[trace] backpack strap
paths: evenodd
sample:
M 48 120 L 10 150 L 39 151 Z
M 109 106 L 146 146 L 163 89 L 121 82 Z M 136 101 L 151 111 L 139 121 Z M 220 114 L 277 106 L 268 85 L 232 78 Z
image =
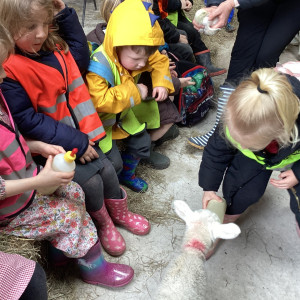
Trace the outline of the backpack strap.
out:
M 99 51 L 100 52 L 93 53 L 88 67 L 88 71 L 92 72 L 100 76 L 105 79 L 109 83 L 111 87 L 114 87 L 115 85 L 113 72 L 112 71 L 109 62 L 103 53 Z M 94 57 L 98 60 L 97 61 L 93 60 L 93 56 Z

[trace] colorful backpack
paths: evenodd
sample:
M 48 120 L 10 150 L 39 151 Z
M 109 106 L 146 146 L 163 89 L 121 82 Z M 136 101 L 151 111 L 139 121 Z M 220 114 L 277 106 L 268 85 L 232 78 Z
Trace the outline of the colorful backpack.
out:
M 188 126 L 190 127 L 199 122 L 205 117 L 209 110 L 212 105 L 212 101 L 214 94 L 214 90 L 212 81 L 205 67 L 199 65 L 195 65 L 191 68 L 182 73 L 180 77 L 192 77 L 192 81 L 196 82 L 195 85 L 191 85 L 181 89 L 180 90 L 179 96 L 175 97 L 174 102 L 177 107 L 179 112 L 182 117 L 181 125 Z

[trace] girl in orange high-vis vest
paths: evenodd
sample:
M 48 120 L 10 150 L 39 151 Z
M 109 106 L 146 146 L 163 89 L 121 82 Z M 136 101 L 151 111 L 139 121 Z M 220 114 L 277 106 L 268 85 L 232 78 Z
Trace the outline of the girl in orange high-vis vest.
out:
M 0 134 L 1 138 L 0 145 L 0 234 L 6 234 L 41 240 L 47 240 L 51 243 L 50 256 L 54 265 L 61 265 L 70 261 L 67 257 L 76 259 L 79 265 L 80 272 L 83 280 L 89 283 L 113 287 L 126 285 L 133 279 L 133 270 L 130 266 L 105 262 L 103 257 L 95 225 L 86 211 L 83 192 L 78 184 L 71 181 L 75 171 L 66 173 L 54 171 L 51 166 L 53 156 L 65 150 L 60 146 L 47 144 L 40 141 L 32 140 L 26 141 L 20 134 L 12 117 L 6 102 L 0 89 Z M 0 299 L 19 299 L 18 295 L 23 292 L 31 277 L 36 272 L 42 273 L 33 264 L 27 266 L 15 257 L 14 271 L 7 265 L 0 270 L 0 278 L 4 276 L 5 280 L 0 280 Z M 4 27 L 0 24 L 0 84 L 6 76 L 2 65 L 6 58 L 13 50 L 13 41 Z M 30 152 L 48 157 L 45 167 L 39 172 L 40 168 L 36 165 L 31 156 Z M 60 186 L 55 193 L 49 196 L 40 194 L 36 190 L 52 186 Z M 15 274 L 19 261 L 23 268 L 17 270 L 22 276 L 21 280 L 16 281 Z M 31 299 L 47 299 L 46 295 L 37 295 L 31 294 Z M 40 282 L 36 282 L 38 290 L 42 291 L 42 276 Z M 0 265 L 4 267 L 2 259 L 0 254 Z M 11 286 L 15 287 L 11 291 L 7 288 Z
M 61 146 L 66 150 L 78 149 L 74 181 L 80 184 L 85 194 L 87 210 L 98 226 L 98 234 L 103 247 L 110 254 L 116 256 L 121 255 L 126 249 L 125 241 L 114 225 L 118 223 L 135 234 L 142 235 L 147 234 L 150 229 L 150 224 L 145 218 L 128 211 L 127 204 L 127 195 L 124 189 L 120 188 L 117 175 L 112 164 L 98 146 L 99 141 L 105 137 L 105 132 L 81 75 L 86 69 L 89 63 L 89 51 L 86 39 L 75 10 L 66 6 L 62 0 L 17 0 L 13 1 L 5 0 L 0 3 L 0 20 L 9 30 L 15 41 L 15 53 L 5 62 L 4 67 L 7 74 L 7 78 L 2 85 L 2 90 L 18 126 L 23 135 L 29 138 Z

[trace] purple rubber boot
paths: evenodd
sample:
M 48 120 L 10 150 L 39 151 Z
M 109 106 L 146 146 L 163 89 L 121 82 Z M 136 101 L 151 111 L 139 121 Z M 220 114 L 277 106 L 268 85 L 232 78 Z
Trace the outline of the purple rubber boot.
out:
M 130 266 L 122 264 L 112 263 L 107 262 L 104 258 L 101 249 L 99 240 L 88 252 L 84 257 L 77 259 L 82 279 L 84 281 L 90 284 L 103 286 L 110 287 L 120 287 L 125 285 L 129 283 L 133 278 L 134 274 L 134 270 Z

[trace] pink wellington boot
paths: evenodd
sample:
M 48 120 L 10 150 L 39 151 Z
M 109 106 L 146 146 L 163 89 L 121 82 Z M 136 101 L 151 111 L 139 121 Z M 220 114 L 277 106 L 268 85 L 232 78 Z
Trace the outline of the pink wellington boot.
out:
M 119 287 L 123 286 L 127 284 L 132 280 L 134 275 L 134 271 L 131 267 L 127 265 L 114 263 L 110 263 L 105 260 L 101 251 L 101 248 L 99 240 L 88 252 L 84 257 L 77 259 L 77 262 L 79 267 L 82 280 L 90 284 L 99 285 L 110 287 Z
M 124 253 L 126 249 L 126 245 L 124 240 L 122 236 L 116 228 L 112 221 L 112 220 L 108 213 L 104 202 L 101 209 L 97 211 L 93 212 L 88 212 L 91 216 L 96 222 L 98 226 L 98 235 L 100 240 L 103 247 L 107 253 L 113 256 L 118 256 Z
M 124 199 L 105 199 L 105 203 L 112 219 L 115 224 L 118 224 L 124 227 L 128 230 L 137 235 L 146 235 L 150 230 L 151 226 L 147 219 L 140 215 L 129 211 L 127 204 L 127 194 L 125 190 L 121 187 L 122 194 Z

